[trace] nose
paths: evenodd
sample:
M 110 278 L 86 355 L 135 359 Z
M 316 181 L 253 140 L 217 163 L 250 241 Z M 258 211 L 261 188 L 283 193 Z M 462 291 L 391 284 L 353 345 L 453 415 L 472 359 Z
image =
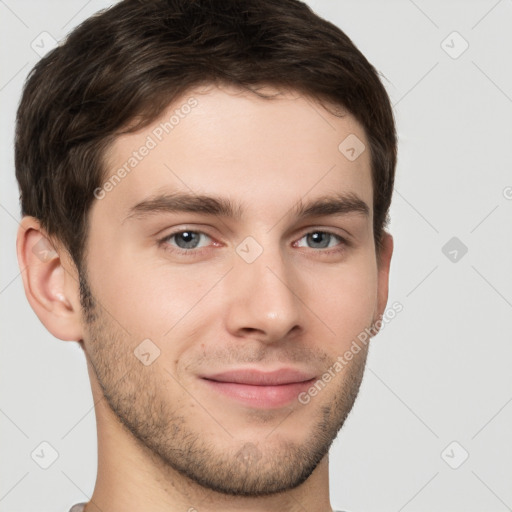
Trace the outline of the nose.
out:
M 303 303 L 300 296 L 299 283 L 290 264 L 286 264 L 279 249 L 272 250 L 266 247 L 262 253 L 255 261 L 248 263 L 242 258 L 236 255 L 234 268 L 229 274 L 224 284 L 229 298 L 229 307 L 226 320 L 228 331 L 236 337 L 251 337 L 267 344 L 278 342 L 296 334 L 303 329 L 301 317 Z

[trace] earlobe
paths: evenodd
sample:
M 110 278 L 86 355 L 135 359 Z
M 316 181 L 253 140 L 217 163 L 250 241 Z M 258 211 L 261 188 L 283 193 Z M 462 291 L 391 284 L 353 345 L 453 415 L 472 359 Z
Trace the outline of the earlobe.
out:
M 32 308 L 40 320 L 50 333 L 61 340 L 78 341 L 82 338 L 81 315 L 78 278 L 72 261 L 62 248 L 54 247 L 49 238 L 41 227 L 39 221 L 33 217 L 26 216 L 22 219 L 18 232 L 16 248 L 26 296 Z

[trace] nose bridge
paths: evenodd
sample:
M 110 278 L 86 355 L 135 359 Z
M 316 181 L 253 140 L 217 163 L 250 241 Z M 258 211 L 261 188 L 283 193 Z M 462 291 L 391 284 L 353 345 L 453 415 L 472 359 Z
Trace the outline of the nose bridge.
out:
M 230 305 L 229 324 L 232 331 L 258 331 L 258 335 L 269 342 L 283 338 L 291 329 L 300 324 L 300 310 L 301 304 L 294 289 L 296 283 L 293 273 L 293 269 L 286 260 L 279 242 L 268 236 L 261 244 L 251 237 L 247 237 L 236 249 L 237 253 L 233 271 L 230 276 L 230 281 L 232 301 Z

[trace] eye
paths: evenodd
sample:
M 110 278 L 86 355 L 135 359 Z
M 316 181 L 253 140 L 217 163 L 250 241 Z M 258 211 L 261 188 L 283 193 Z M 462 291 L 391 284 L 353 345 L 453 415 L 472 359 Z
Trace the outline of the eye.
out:
M 167 235 L 157 242 L 166 250 L 179 255 L 192 256 L 202 253 L 202 249 L 207 249 L 209 246 L 208 241 L 212 238 L 204 232 L 186 229 L 182 229 Z M 325 253 L 340 252 L 350 245 L 344 238 L 334 233 L 328 231 L 316 230 L 304 234 L 298 241 L 293 244 L 294 247 L 308 247 L 314 249 L 322 249 L 322 251 L 315 251 Z M 332 251 L 323 251 L 323 249 L 329 249 L 335 247 Z M 300 241 L 305 240 L 306 245 Z
M 181 231 L 176 231 L 159 240 L 159 244 L 165 246 L 166 249 L 181 254 L 187 254 L 200 252 L 194 249 L 200 249 L 208 246 L 200 246 L 201 239 L 202 240 L 211 238 L 201 231 L 185 230 L 179 230 Z
M 316 249 L 325 249 L 338 246 L 342 246 L 340 248 L 348 244 L 345 239 L 338 235 L 327 231 L 323 231 L 317 230 L 318 231 L 313 231 L 306 234 L 297 242 L 297 246 L 302 247 L 305 246 L 300 244 L 300 240 L 306 239 L 306 244 L 311 244 L 310 247 Z M 331 243 L 337 241 L 342 243 Z

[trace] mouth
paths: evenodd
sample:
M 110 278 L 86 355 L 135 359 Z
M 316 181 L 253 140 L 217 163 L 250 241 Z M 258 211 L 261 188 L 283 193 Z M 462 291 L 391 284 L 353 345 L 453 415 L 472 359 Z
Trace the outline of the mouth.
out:
M 269 409 L 280 408 L 296 400 L 299 394 L 309 388 L 315 380 L 315 376 L 310 373 L 290 368 L 283 368 L 270 372 L 252 369 L 239 369 L 200 377 L 211 390 L 242 404 L 257 408 Z

